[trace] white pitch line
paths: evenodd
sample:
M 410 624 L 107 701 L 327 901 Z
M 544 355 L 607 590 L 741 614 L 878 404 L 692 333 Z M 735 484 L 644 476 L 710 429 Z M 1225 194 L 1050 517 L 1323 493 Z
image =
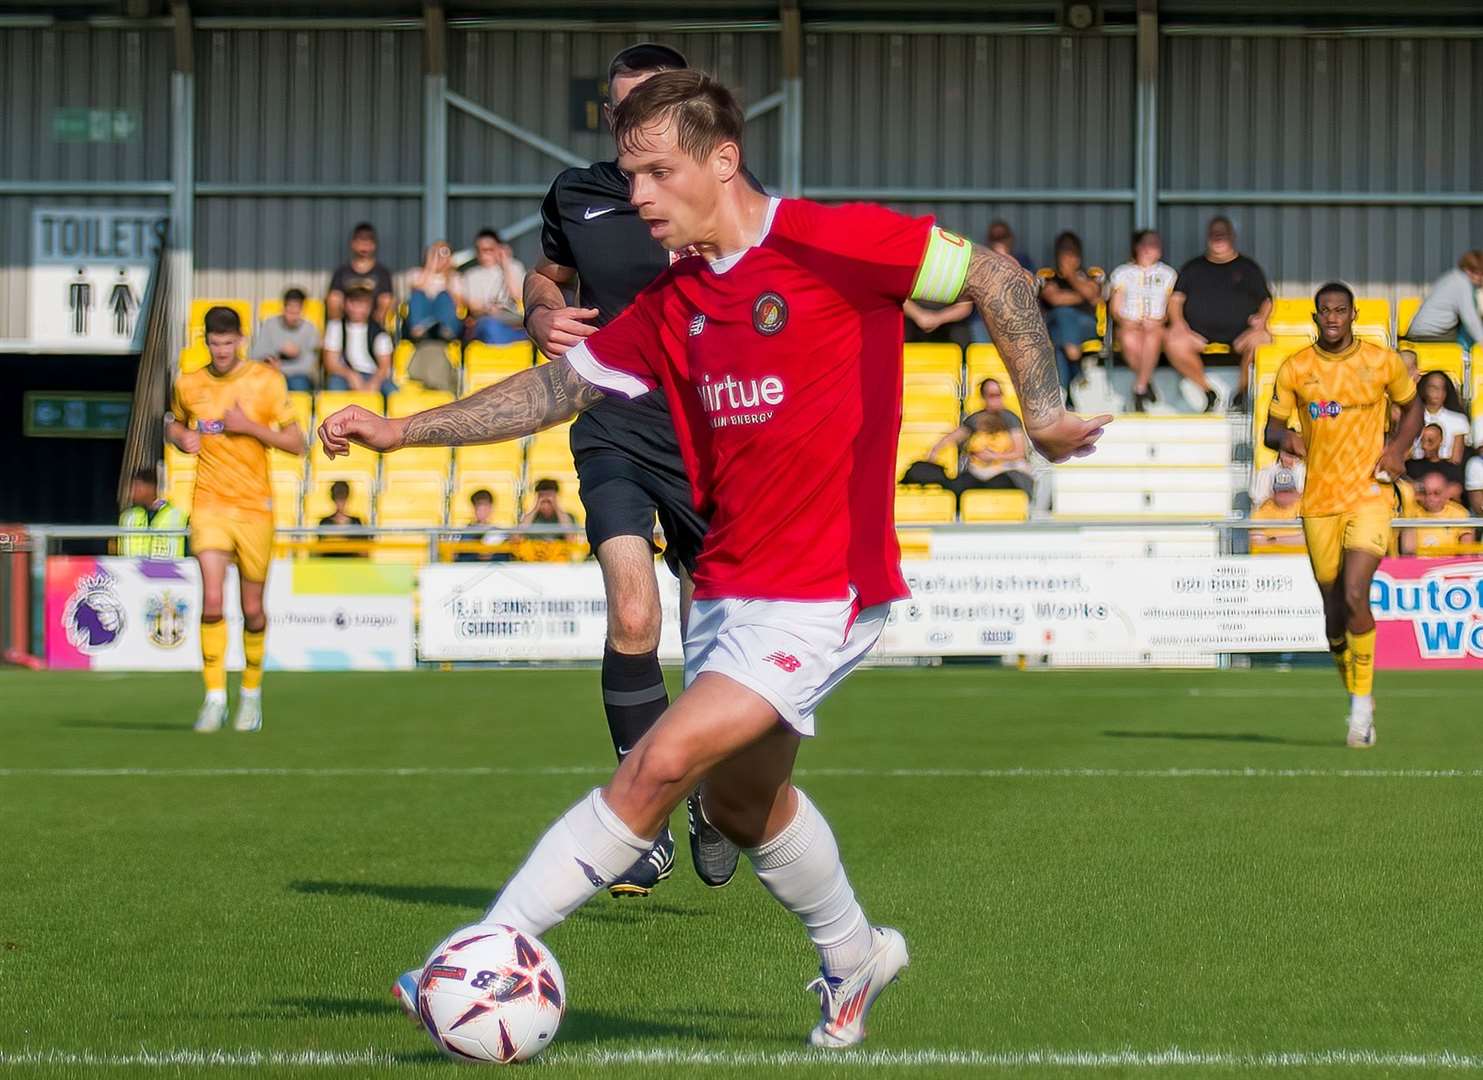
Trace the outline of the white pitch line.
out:
M 1420 780 L 1483 779 L 1483 769 L 1208 768 L 1174 768 L 1156 769 L 1007 767 L 1003 768 L 844 768 L 823 767 L 796 769 L 795 777 L 1019 779 L 1391 779 Z M 606 765 L 500 767 L 488 766 L 450 767 L 436 766 L 378 767 L 226 767 L 0 768 L 0 779 L 22 777 L 74 778 L 204 778 L 277 777 L 298 778 L 381 777 L 584 776 L 610 775 L 613 767 Z
M 780 1067 L 816 1067 L 833 1070 L 841 1066 L 939 1069 L 954 1068 L 1014 1070 L 1039 1067 L 1102 1069 L 1238 1068 L 1243 1069 L 1377 1068 L 1398 1070 L 1483 1071 L 1483 1056 L 1448 1052 L 1403 1052 L 1350 1049 L 1248 1053 L 1200 1051 L 1171 1047 L 1159 1050 L 1082 1051 L 1049 1049 L 1014 1051 L 939 1050 L 755 1051 L 656 1049 L 558 1049 L 537 1060 L 537 1066 L 682 1066 L 695 1068 Z M 171 1050 L 111 1053 L 55 1050 L 0 1052 L 0 1068 L 90 1067 L 97 1068 L 322 1067 L 331 1068 L 406 1065 L 406 1059 L 373 1049 L 349 1051 Z

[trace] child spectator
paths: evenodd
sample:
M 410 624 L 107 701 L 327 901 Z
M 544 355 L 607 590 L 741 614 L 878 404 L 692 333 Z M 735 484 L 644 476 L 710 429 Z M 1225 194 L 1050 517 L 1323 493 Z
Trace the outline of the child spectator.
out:
M 1162 352 L 1169 297 L 1177 278 L 1176 270 L 1162 260 L 1162 245 L 1158 232 L 1142 229 L 1133 236 L 1130 260 L 1115 268 L 1110 277 L 1111 299 L 1109 307 L 1115 324 L 1118 344 L 1127 365 L 1134 374 L 1133 406 L 1134 412 L 1145 412 L 1157 399 L 1150 381 Z
M 355 287 L 344 297 L 344 317 L 327 324 L 323 347 L 323 355 L 327 390 L 378 391 L 389 396 L 397 390 L 391 376 L 393 342 L 382 325 L 371 321 L 372 295 L 369 290 Z

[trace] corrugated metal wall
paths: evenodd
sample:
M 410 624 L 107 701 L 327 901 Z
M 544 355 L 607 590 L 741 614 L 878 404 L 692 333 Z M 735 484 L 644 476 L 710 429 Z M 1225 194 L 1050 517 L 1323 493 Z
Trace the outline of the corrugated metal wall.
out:
M 1360 193 L 1475 192 L 1483 188 L 1483 40 L 1204 38 L 1179 36 L 1164 39 L 1161 90 L 1160 175 L 1164 190 L 1344 191 Z M 1181 259 L 1200 250 L 1205 220 L 1221 211 L 1237 224 L 1241 248 L 1258 260 L 1281 290 L 1299 293 L 1337 276 L 1368 292 L 1392 295 L 1414 292 L 1453 265 L 1462 250 L 1483 243 L 1483 208 L 1219 205 L 1207 204 L 1164 206 L 1161 217 L 1170 254 Z
M 0 29 L 0 80 L 5 104 L 0 110 L 0 178 L 15 181 L 58 179 L 111 181 L 168 181 L 170 39 L 166 31 Z M 23 336 L 28 321 L 31 214 L 33 207 L 99 204 L 154 207 L 162 200 L 123 195 L 98 199 L 18 196 L 0 197 L 0 338 Z M 116 143 L 75 143 L 56 140 L 52 127 L 58 108 L 125 110 L 139 119 L 138 131 L 127 141 Z
M 295 284 L 314 294 L 327 288 L 331 270 L 343 258 L 350 229 L 364 219 L 378 226 L 382 259 L 396 272 L 420 260 L 422 153 L 422 39 L 420 33 L 389 30 L 207 30 L 196 34 L 196 183 L 411 186 L 412 194 L 378 197 L 204 195 L 196 201 L 195 242 L 196 296 L 240 296 L 259 301 Z

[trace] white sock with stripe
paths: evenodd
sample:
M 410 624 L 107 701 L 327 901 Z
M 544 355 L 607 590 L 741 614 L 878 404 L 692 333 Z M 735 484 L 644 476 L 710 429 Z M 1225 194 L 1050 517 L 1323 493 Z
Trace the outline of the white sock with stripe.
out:
M 798 804 L 794 818 L 776 837 L 746 852 L 760 881 L 783 906 L 800 918 L 819 953 L 825 976 L 845 977 L 865 961 L 873 944 L 871 927 L 847 879 L 836 842 L 828 823 L 802 791 L 795 788 Z
M 538 842 L 488 910 L 485 921 L 507 925 L 538 936 L 561 922 L 603 887 L 620 876 L 654 844 L 635 835 L 603 800 L 600 788 L 593 790 L 558 819 Z

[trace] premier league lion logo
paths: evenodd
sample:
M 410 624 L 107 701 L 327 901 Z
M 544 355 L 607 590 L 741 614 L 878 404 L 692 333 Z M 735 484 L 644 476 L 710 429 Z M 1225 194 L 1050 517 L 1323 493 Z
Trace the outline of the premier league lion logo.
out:
M 106 572 L 80 578 L 64 609 L 62 623 L 68 641 L 71 646 L 88 655 L 103 651 L 113 646 L 121 635 L 125 625 L 125 609 L 113 589 L 113 580 Z

